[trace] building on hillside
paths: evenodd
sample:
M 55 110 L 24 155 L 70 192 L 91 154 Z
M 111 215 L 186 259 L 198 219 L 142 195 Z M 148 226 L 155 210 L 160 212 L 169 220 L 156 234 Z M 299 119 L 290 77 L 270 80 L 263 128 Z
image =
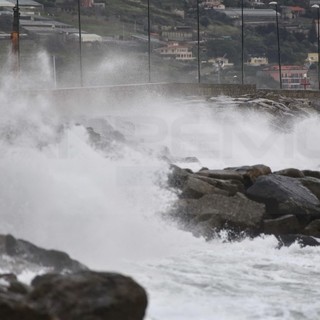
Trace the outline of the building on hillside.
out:
M 250 5 L 253 7 L 265 6 L 265 3 L 261 0 L 249 0 Z
M 318 62 L 318 53 L 308 53 L 308 55 L 306 61 L 307 63 L 311 64 L 317 62 Z
M 70 34 L 68 33 L 78 32 L 78 29 L 70 25 L 60 22 L 36 16 L 32 16 L 30 17 L 20 18 L 20 26 L 28 35 L 39 38 L 44 38 L 50 35 L 56 34 L 63 35 Z
M 262 9 L 248 8 L 244 8 L 243 13 L 244 18 L 246 25 L 261 25 L 265 24 L 276 23 L 276 14 L 275 10 L 271 9 Z M 228 8 L 224 10 L 219 10 L 220 13 L 224 13 L 226 16 L 233 20 L 235 25 L 241 25 L 241 23 L 242 13 L 241 8 Z M 280 14 L 278 11 L 277 15 L 280 16 Z
M 12 9 L 15 5 L 15 4 L 9 1 L 4 0 L 0 0 L 0 7 L 1 13 L 6 11 L 10 11 L 12 15 Z
M 281 66 L 281 71 L 282 83 L 283 89 L 303 89 L 303 84 L 305 79 L 307 78 L 308 68 L 304 66 L 288 65 L 285 65 Z M 268 75 L 275 80 L 275 81 L 280 82 L 279 75 L 279 67 L 276 65 L 263 69 L 263 73 Z
M 247 65 L 252 66 L 263 66 L 268 64 L 268 58 L 264 57 L 259 57 L 254 56 L 250 57 L 247 61 Z
M 214 58 L 208 59 L 208 62 L 213 64 L 214 66 L 218 66 L 223 69 L 228 68 L 230 68 L 234 66 L 234 64 L 230 62 L 229 62 L 228 58 L 224 57 L 218 57 Z
M 81 0 L 81 6 L 85 8 L 92 8 L 94 5 L 94 0 Z
M 31 0 L 19 0 L 20 15 L 22 16 L 40 15 L 40 14 L 43 10 L 43 5 L 35 1 Z M 15 6 L 16 4 L 16 0 L 7 0 L 10 2 Z
M 299 17 L 304 14 L 305 14 L 305 9 L 301 7 L 297 6 L 281 6 L 281 16 L 284 20 L 288 20 L 295 19 Z
M 183 20 L 185 17 L 185 11 L 183 10 L 175 9 L 171 11 L 173 12 L 172 13 L 179 17 L 181 17 Z
M 190 61 L 196 59 L 193 56 L 191 49 L 189 45 L 182 44 L 176 43 L 178 42 L 174 42 L 166 45 L 166 46 L 155 49 L 154 51 L 158 53 L 162 56 L 166 58 L 184 61 Z
M 102 42 L 102 37 L 96 34 L 85 33 L 81 33 L 81 41 L 84 43 L 93 43 Z M 79 40 L 79 33 L 77 32 L 78 33 L 73 33 L 68 35 L 68 39 L 72 41 L 78 42 Z
M 219 0 L 206 0 L 202 2 L 201 5 L 204 9 L 208 10 L 213 9 L 225 9 L 225 5 Z
M 192 41 L 193 37 L 193 31 L 192 27 L 188 26 L 177 26 L 175 27 L 162 27 L 161 30 L 160 35 L 160 39 L 166 41 Z

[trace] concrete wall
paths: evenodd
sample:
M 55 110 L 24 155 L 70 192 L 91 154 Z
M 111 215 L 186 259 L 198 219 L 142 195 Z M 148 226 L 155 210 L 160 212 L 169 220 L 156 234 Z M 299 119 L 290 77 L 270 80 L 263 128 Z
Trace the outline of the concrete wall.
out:
M 105 99 L 117 103 L 128 100 L 134 96 L 156 95 L 167 96 L 213 96 L 224 95 L 234 97 L 239 97 L 245 95 L 250 95 L 258 97 L 262 97 L 269 96 L 270 98 L 280 96 L 295 98 L 301 98 L 316 99 L 320 98 L 320 91 L 302 90 L 257 90 L 255 85 L 222 84 L 221 85 L 211 84 L 185 83 L 152 83 L 150 84 L 141 84 L 125 85 L 98 87 L 69 88 L 46 91 L 29 92 L 26 94 L 42 94 L 48 96 L 53 100 L 64 105 L 75 105 L 78 103 L 82 105 L 87 104 L 90 106 L 95 98 Z

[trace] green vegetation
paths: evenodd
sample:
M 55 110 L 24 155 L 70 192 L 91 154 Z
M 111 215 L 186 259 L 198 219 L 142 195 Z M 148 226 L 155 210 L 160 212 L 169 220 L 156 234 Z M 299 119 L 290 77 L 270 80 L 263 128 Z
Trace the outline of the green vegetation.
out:
M 134 33 L 146 34 L 147 24 L 147 0 L 138 1 L 128 0 L 106 0 L 105 12 L 98 12 L 93 9 L 82 9 L 82 22 L 83 30 L 105 36 L 112 36 L 127 37 Z M 207 45 L 204 51 L 204 59 L 226 55 L 230 61 L 239 64 L 241 59 L 241 30 L 239 26 L 235 26 L 232 20 L 221 13 L 213 10 L 200 10 L 200 17 L 201 33 L 206 40 Z M 312 23 L 312 19 L 308 18 L 309 10 L 305 17 L 299 18 L 298 22 L 305 27 L 300 31 L 290 32 L 282 26 L 282 21 L 280 21 L 281 56 L 284 64 L 303 64 L 309 51 L 315 51 L 314 45 L 316 38 L 315 27 Z M 188 0 L 173 1 L 169 0 L 152 0 L 150 4 L 152 31 L 157 33 L 159 26 L 168 26 L 187 25 L 196 29 L 196 1 Z M 244 55 L 247 60 L 251 55 L 266 56 L 270 63 L 276 63 L 278 58 L 276 31 L 275 23 L 255 27 L 245 26 Z M 76 1 L 72 0 L 74 11 L 67 10 L 57 14 L 57 18 L 61 21 L 77 26 Z M 184 9 L 186 14 L 184 19 L 174 14 L 173 9 Z M 228 6 L 239 6 L 239 0 L 225 0 L 224 3 Z M 41 0 L 47 3 L 58 5 L 54 0 Z M 290 5 L 290 1 L 283 0 L 280 4 Z M 304 31 L 309 24 L 309 35 Z M 304 2 L 298 5 L 304 6 Z
M 147 35 L 147 0 L 97 0 L 105 4 L 105 7 L 93 8 L 81 8 L 81 22 L 83 31 L 111 37 L 128 40 L 132 34 Z M 225 81 L 233 81 L 233 77 L 241 71 L 241 27 L 221 12 L 213 10 L 200 9 L 201 54 L 201 61 L 224 56 L 235 65 L 232 71 L 224 71 L 218 76 Z M 315 26 L 312 22 L 317 13 L 308 9 L 304 16 L 291 21 L 280 19 L 281 64 L 293 64 L 304 65 L 308 52 L 317 52 L 317 38 Z M 193 51 L 194 57 L 197 57 L 196 41 L 197 37 L 197 10 L 195 0 L 150 0 L 151 28 L 152 33 L 161 33 L 161 27 L 188 26 L 193 28 L 195 45 Z M 244 57 L 245 61 L 252 56 L 267 57 L 270 63 L 278 63 L 278 53 L 276 31 L 276 26 L 274 22 L 268 25 L 251 26 L 245 23 L 244 28 Z M 197 61 L 181 62 L 174 60 L 165 60 L 153 52 L 152 62 L 159 81 L 166 80 L 168 75 L 180 80 L 194 80 L 197 76 Z M 77 0 L 37 0 L 43 3 L 47 14 L 53 15 L 56 20 L 78 27 Z M 98 57 L 99 53 L 105 54 L 115 50 L 135 54 L 145 61 L 147 54 L 147 44 L 142 42 L 135 45 L 123 43 L 119 44 L 104 44 L 94 47 L 84 46 L 84 55 Z M 77 44 L 66 43 L 64 39 L 58 36 L 36 44 L 45 48 L 57 57 L 57 65 L 59 65 L 59 58 L 64 61 L 73 61 L 77 59 L 78 49 Z M 9 33 L 13 22 L 4 15 L 0 20 L 0 29 Z M 233 7 L 240 5 L 240 0 L 224 0 L 224 5 Z M 257 69 L 246 66 L 246 76 L 253 79 Z M 212 63 L 208 63 L 204 65 L 208 72 L 208 81 L 212 81 Z M 278 5 L 290 5 L 293 1 L 281 0 Z M 177 9 L 185 12 L 184 18 L 173 12 Z M 2 46 L 1 57 L 5 54 L 6 49 Z M 306 7 L 303 1 L 298 6 Z M 25 46 L 24 51 L 29 51 L 29 47 Z M 249 6 L 249 2 L 245 1 L 245 6 Z M 296 31 L 291 31 L 294 24 Z M 153 44 L 154 49 L 158 44 Z

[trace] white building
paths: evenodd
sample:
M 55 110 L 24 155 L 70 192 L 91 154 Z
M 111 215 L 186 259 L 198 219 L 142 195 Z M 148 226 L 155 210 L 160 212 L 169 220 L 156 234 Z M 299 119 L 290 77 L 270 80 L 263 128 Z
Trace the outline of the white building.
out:
M 85 43 L 101 42 L 102 41 L 102 37 L 96 34 L 82 33 L 81 36 L 81 41 Z M 75 41 L 79 41 L 79 33 L 71 33 L 73 34 L 69 34 L 68 37 L 69 39 Z
M 253 66 L 260 66 L 267 65 L 268 63 L 268 59 L 265 57 L 250 57 L 247 62 L 248 65 Z
M 193 56 L 192 51 L 190 51 L 190 47 L 187 45 L 183 45 L 175 42 L 173 43 L 169 43 L 167 46 L 155 49 L 155 52 L 159 53 L 162 57 L 172 58 L 177 60 L 188 61 L 195 59 Z

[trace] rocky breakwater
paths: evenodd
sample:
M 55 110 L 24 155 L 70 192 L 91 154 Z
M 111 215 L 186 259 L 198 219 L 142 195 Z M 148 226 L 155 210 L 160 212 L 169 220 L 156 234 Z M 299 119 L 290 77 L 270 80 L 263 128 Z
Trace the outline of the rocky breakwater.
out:
M 169 177 L 169 185 L 177 191 L 179 197 L 169 214 L 186 230 L 190 231 L 196 236 L 201 236 L 209 240 L 218 236 L 221 230 L 226 230 L 230 240 L 241 238 L 245 236 L 253 237 L 263 234 L 273 234 L 279 239 L 279 245 L 289 245 L 296 241 L 303 245 L 320 245 L 316 238 L 320 238 L 320 171 L 300 170 L 292 168 L 274 172 L 267 166 L 258 163 L 258 165 L 227 168 L 220 170 L 214 170 L 203 168 L 197 172 L 181 168 L 172 164 L 172 171 Z
M 16 239 L 10 235 L 0 235 L 0 270 L 7 272 L 0 274 L 0 320 L 100 320 L 104 319 L 113 320 L 143 320 L 147 304 L 147 295 L 144 289 L 131 278 L 117 273 L 91 271 L 82 264 L 70 258 L 67 254 L 60 251 L 42 249 L 26 241 Z M 30 285 L 20 282 L 16 275 L 24 271 L 42 274 L 35 277 Z

